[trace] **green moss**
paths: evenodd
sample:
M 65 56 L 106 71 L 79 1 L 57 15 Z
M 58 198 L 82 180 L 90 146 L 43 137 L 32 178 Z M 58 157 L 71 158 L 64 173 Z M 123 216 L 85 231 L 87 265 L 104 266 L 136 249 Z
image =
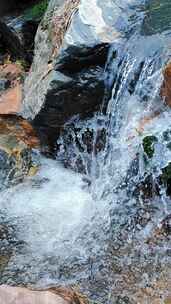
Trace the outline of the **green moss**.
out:
M 144 151 L 149 158 L 152 158 L 154 153 L 154 145 L 157 141 L 157 138 L 154 136 L 146 136 L 143 140 L 143 147 Z
M 160 33 L 171 28 L 171 17 L 170 19 L 171 11 L 171 1 L 169 0 L 151 0 L 149 1 L 144 1 L 146 2 L 145 9 L 145 16 L 142 28 L 142 33 L 148 35 L 157 34 L 155 33 Z
M 50 0 L 43 0 L 41 1 L 25 11 L 25 19 L 30 20 L 40 20 L 44 14 L 47 8 L 49 1 Z

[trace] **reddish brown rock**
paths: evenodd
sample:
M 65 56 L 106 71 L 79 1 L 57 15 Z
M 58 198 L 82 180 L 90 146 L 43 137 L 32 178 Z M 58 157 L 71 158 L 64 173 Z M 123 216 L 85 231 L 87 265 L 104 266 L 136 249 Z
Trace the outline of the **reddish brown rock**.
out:
M 27 121 L 25 121 L 20 118 L 13 115 L 0 115 L 0 177 L 0 190 L 23 181 L 25 177 L 29 175 L 33 175 L 37 172 L 38 168 L 37 160 L 36 163 L 34 155 L 32 148 L 36 148 L 39 146 L 39 142 L 34 131 Z
M 1 65 L 0 68 L 0 79 L 4 79 L 8 81 L 9 85 L 8 89 L 5 90 L 1 92 L 0 97 L 0 114 L 12 114 L 19 113 L 21 108 L 22 96 L 22 81 L 24 74 L 24 72 L 21 65 L 20 64 L 8 63 L 10 64 Z
M 0 114 L 15 114 L 20 112 L 22 99 L 22 87 L 20 83 L 17 83 L 14 87 L 10 88 L 3 93 L 0 97 Z
M 5 78 L 9 80 L 10 81 L 14 81 L 21 77 L 23 74 L 23 70 L 20 64 L 10 63 L 2 65 L 0 67 L 0 78 Z
M 164 79 L 163 82 L 161 89 L 161 97 L 165 100 L 166 104 L 170 106 L 171 108 L 171 62 L 169 62 L 163 72 Z
M 30 290 L 25 288 L 17 287 L 12 287 L 5 285 L 1 285 L 0 288 L 0 303 L 3 304 L 9 304 L 13 303 L 20 304 L 34 304 L 32 303 L 41 304 L 86 304 L 86 303 L 81 297 L 71 290 L 57 288 L 44 290 L 42 291 L 34 290 Z
M 17 138 L 17 140 L 22 142 L 28 146 L 30 148 L 38 148 L 39 146 L 39 141 L 35 131 L 32 127 L 29 122 L 22 118 L 14 115 L 0 115 L 0 135 L 12 136 Z

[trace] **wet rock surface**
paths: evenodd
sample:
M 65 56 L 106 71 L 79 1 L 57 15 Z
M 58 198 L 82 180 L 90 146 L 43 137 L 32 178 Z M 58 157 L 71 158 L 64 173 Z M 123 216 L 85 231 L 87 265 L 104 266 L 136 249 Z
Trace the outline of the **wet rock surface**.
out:
M 12 300 L 13 301 L 17 301 L 17 304 L 33 304 L 34 302 L 44 304 L 48 303 L 49 304 L 87 304 L 89 303 L 87 299 L 83 296 L 75 291 L 71 289 L 56 287 L 57 288 L 54 287 L 46 289 L 38 290 L 30 289 L 19 287 L 14 287 L 6 285 L 0 285 L 0 301 L 6 301 L 2 303 L 5 304 L 10 304 Z
M 52 146 L 60 134 L 58 160 L 62 159 L 65 164 L 75 170 L 86 174 L 87 183 L 80 186 L 91 191 L 93 198 L 90 214 L 84 224 L 88 202 L 81 218 L 84 225 L 78 228 L 71 229 L 72 217 L 69 210 L 77 220 L 81 212 L 72 210 L 82 201 L 82 191 L 75 191 L 72 205 L 66 206 L 61 222 L 69 215 L 69 219 L 63 229 L 56 225 L 58 215 L 63 213 L 66 198 L 73 199 L 67 190 L 71 176 L 67 180 L 66 175 L 54 174 L 54 166 L 48 178 L 44 176 L 22 185 L 6 196 L 10 206 L 13 206 L 14 202 L 23 207 L 21 201 L 23 197 L 28 204 L 28 209 L 8 210 L 12 220 L 17 223 L 21 237 L 25 228 L 24 238 L 27 243 L 6 268 L 0 282 L 24 284 L 30 283 L 35 284 L 48 277 L 54 282 L 62 282 L 68 285 L 72 282 L 80 285 L 82 290 L 93 298 L 105 303 L 109 302 L 119 304 L 169 303 L 171 286 L 170 277 L 171 258 L 170 247 L 171 238 L 170 207 L 170 186 L 171 182 L 170 153 L 171 144 L 170 132 L 159 132 L 158 128 L 165 127 L 170 119 L 164 112 L 164 120 L 160 119 L 160 112 L 145 113 L 150 106 L 154 109 L 154 104 L 161 101 L 159 97 L 161 68 L 165 59 L 166 49 L 159 53 L 158 46 L 162 48 L 163 39 L 133 37 L 120 52 L 119 46 L 117 56 L 110 57 L 111 63 L 109 87 L 113 86 L 113 93 L 108 110 L 109 117 L 104 124 L 91 117 L 93 111 L 97 111 L 103 100 L 105 85 L 103 76 L 110 43 L 116 39 L 117 33 L 112 31 L 118 18 L 114 12 L 116 7 L 112 1 L 72 1 L 68 1 L 58 10 L 63 1 L 51 1 L 47 14 L 41 24 L 36 39 L 36 56 L 28 79 L 25 85 L 26 98 L 24 102 L 23 114 L 31 119 L 39 132 L 42 141 Z M 17 165 L 23 158 L 22 149 L 30 149 L 37 146 L 37 140 L 32 133 L 32 127 L 17 121 L 17 133 L 8 121 L 8 130 L 14 134 L 5 141 L 5 151 L 2 155 L 6 162 L 9 151 L 17 150 Z M 26 172 L 24 159 L 19 169 L 24 169 L 24 175 L 28 175 L 31 158 L 26 154 Z M 164 94 L 162 88 L 161 93 L 162 97 L 170 98 L 169 84 L 164 84 Z M 120 16 L 124 16 L 124 2 L 118 2 Z M 30 201 L 19 193 L 23 188 L 26 193 L 31 192 Z M 70 238 L 65 237 L 66 227 L 69 223 Z M 2 265 L 9 264 L 8 259 L 2 255 Z M 158 123 L 149 130 L 147 126 L 158 119 Z M 64 190 L 59 190 L 60 180 L 64 180 Z M 158 9 L 158 2 L 154 0 L 154 14 Z M 61 238 L 62 233 L 57 238 L 57 233 L 64 230 L 64 239 Z M 70 188 L 74 188 L 75 175 Z M 97 213 L 92 213 L 94 204 Z M 47 160 L 46 173 L 50 164 Z M 135 131 L 131 137 L 130 129 Z M 90 122 L 84 119 L 90 116 Z M 20 130 L 27 129 L 26 134 Z M 122 19 L 121 25 L 126 26 Z M 2 130 L 6 128 L 2 123 Z M 76 118 L 71 116 L 79 114 Z M 54 181 L 50 183 L 51 176 Z M 56 196 L 60 192 L 62 196 Z M 17 145 L 17 149 L 12 148 Z
M 34 54 L 34 41 L 38 27 L 39 23 L 39 21 L 33 20 L 26 20 L 28 21 L 24 21 L 24 22 L 21 29 L 22 35 L 22 42 L 24 50 L 26 55 L 25 54 L 25 59 L 27 63 L 28 66 L 32 63 Z
M 0 227 L 0 275 L 2 276 L 4 270 L 7 266 L 11 256 L 13 254 L 14 246 L 15 241 L 14 232 L 13 228 L 6 224 L 1 224 Z
M 2 51 L 4 54 L 4 51 L 9 53 L 13 59 L 19 59 L 24 58 L 25 54 L 24 55 L 24 50 L 19 38 L 15 32 L 10 28 L 9 28 L 4 21 L 3 23 L 0 19 L 0 42 Z
M 99 109 L 103 101 L 105 87 L 104 76 L 104 71 L 109 47 L 112 42 L 117 39 L 118 34 L 111 22 L 108 12 L 110 6 L 110 15 L 115 14 L 115 6 L 110 0 L 106 8 L 102 1 L 97 4 L 96 0 L 92 6 L 95 17 L 90 18 L 89 9 L 85 1 L 81 2 L 77 0 L 74 1 L 68 0 L 63 3 L 60 1 L 51 1 L 45 17 L 40 24 L 36 38 L 36 53 L 30 74 L 25 83 L 25 96 L 22 113 L 24 117 L 31 118 L 36 128 L 41 135 L 43 141 L 53 146 L 59 136 L 61 128 L 71 117 L 77 114 L 84 119 Z M 37 64 L 41 61 L 41 65 Z M 27 94 L 29 88 L 29 94 Z
M 90 120 L 81 120 L 77 117 L 71 121 L 65 124 L 61 132 L 61 136 L 57 142 L 57 155 L 59 159 L 61 159 L 65 166 L 73 169 L 74 171 L 86 174 L 90 174 L 91 170 L 91 159 L 104 151 L 106 145 L 107 139 L 107 131 L 102 117 L 98 121 L 94 121 L 94 125 Z M 89 184 L 90 180 L 87 179 L 87 183 Z M 77 151 L 77 153 L 74 152 Z
M 29 6 L 27 5 L 33 4 L 37 1 L 33 0 L 18 0 L 20 1 L 14 0 L 9 0 L 8 2 L 4 0 L 1 0 L 0 7 L 0 17 L 4 16 L 4 14 L 9 13 L 15 12 L 13 11 L 16 10 L 21 10 L 19 9 L 24 10 L 22 9 Z
M 23 180 L 23 178 L 29 174 L 29 172 L 34 165 L 32 157 L 32 148 L 37 148 L 39 143 L 35 133 L 30 125 L 25 121 L 19 118 L 11 116 L 1 116 L 0 119 L 0 176 L 1 184 L 0 188 L 2 189 L 6 186 L 8 186 L 11 184 L 15 184 Z
M 9 63 L 1 65 L 0 68 L 0 81 L 5 84 L 4 85 L 0 91 L 0 114 L 12 114 L 19 113 L 19 112 L 21 108 L 22 96 L 22 84 L 24 77 L 25 73 L 21 63 L 20 62 L 16 63 L 9 62 Z
M 171 106 L 171 62 L 169 62 L 166 66 L 163 71 L 163 75 L 164 79 L 161 90 L 161 95 L 168 106 Z

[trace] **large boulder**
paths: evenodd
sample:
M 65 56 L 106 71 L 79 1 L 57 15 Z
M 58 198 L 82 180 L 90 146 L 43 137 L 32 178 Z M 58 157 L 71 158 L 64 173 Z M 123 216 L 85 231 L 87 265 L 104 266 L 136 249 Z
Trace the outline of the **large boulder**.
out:
M 5 285 L 1 285 L 0 288 L 0 303 L 3 304 L 17 303 L 18 304 L 31 304 L 35 303 L 48 304 L 46 303 L 53 304 L 88 304 L 88 302 L 83 300 L 83 298 L 75 293 L 74 291 L 65 289 L 57 288 L 53 288 L 45 290 L 30 290 L 25 288 L 17 287 L 13 287 Z
M 56 140 L 60 133 L 61 127 L 73 116 L 78 114 L 82 118 L 88 117 L 95 111 L 97 111 L 102 103 L 105 89 L 104 72 L 108 54 L 108 50 L 112 42 L 116 41 L 119 36 L 117 26 L 121 12 L 112 0 L 103 1 L 91 0 L 67 0 L 63 1 L 59 0 L 51 0 L 46 14 L 39 27 L 36 37 L 35 58 L 28 77 L 25 83 L 25 95 L 22 113 L 24 117 L 32 120 L 34 125 L 39 132 L 43 141 L 53 144 Z

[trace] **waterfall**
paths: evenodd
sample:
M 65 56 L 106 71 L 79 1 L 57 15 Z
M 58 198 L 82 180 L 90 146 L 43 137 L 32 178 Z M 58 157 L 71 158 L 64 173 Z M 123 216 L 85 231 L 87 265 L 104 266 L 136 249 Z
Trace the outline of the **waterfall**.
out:
M 171 208 L 170 200 L 165 181 L 162 176 L 171 161 L 171 112 L 161 99 L 160 90 L 163 79 L 162 70 L 171 57 L 170 23 L 164 30 L 155 30 L 149 33 L 149 26 L 153 25 L 154 11 L 142 1 L 137 1 L 136 14 L 130 15 L 130 26 L 121 38 L 111 46 L 104 73 L 106 89 L 101 111 L 84 121 L 75 115 L 64 127 L 58 142 L 59 149 L 55 160 L 46 159 L 41 156 L 41 169 L 36 176 L 27 180 L 22 184 L 2 192 L 0 203 L 1 209 L 5 213 L 14 227 L 18 227 L 16 237 L 20 240 L 0 282 L 35 284 L 39 286 L 61 284 L 75 286 L 77 285 L 93 299 L 105 304 L 120 303 L 154 303 L 153 299 L 162 301 L 169 295 L 170 289 L 171 243 L 169 231 Z M 146 138 L 155 140 L 150 147 L 150 157 L 144 150 Z M 165 239 L 161 233 L 161 229 L 166 229 Z

